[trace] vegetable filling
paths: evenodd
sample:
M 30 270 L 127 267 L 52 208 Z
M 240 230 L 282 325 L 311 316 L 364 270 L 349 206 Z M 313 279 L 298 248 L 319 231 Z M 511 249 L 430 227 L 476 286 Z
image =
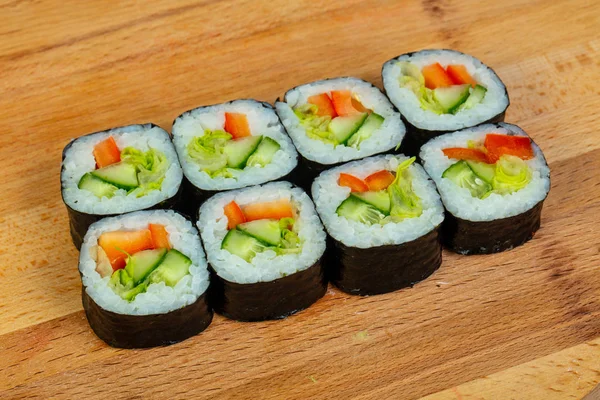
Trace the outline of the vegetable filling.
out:
M 168 286 L 174 287 L 181 279 L 189 273 L 189 266 L 193 263 L 189 258 L 171 246 L 166 229 L 163 225 L 155 224 L 149 224 L 148 228 L 135 231 L 118 231 L 106 232 L 100 235 L 96 252 L 96 271 L 104 278 L 110 276 L 109 285 L 117 295 L 128 301 L 133 301 L 137 295 L 146 291 L 150 285 L 163 283 Z
M 300 253 L 303 244 L 298 236 L 294 210 L 291 203 L 286 200 L 269 202 L 248 204 L 241 208 L 234 200 L 224 207 L 224 212 L 228 222 L 228 232 L 222 242 L 221 248 L 249 262 L 260 252 L 271 250 L 278 255 Z
M 263 135 L 252 136 L 246 115 L 237 113 L 225 113 L 225 121 L 224 130 L 205 130 L 203 136 L 194 137 L 188 144 L 187 149 L 189 158 L 199 166 L 200 170 L 205 172 L 213 178 L 220 177 L 237 179 L 240 173 L 247 167 L 263 167 L 269 164 L 281 146 L 275 140 Z
M 341 173 L 338 180 L 338 185 L 349 187 L 351 191 L 350 196 L 339 205 L 336 212 L 339 216 L 362 223 L 371 225 L 378 224 L 396 223 L 408 218 L 419 217 L 423 211 L 421 201 L 414 191 L 412 185 L 412 176 L 408 167 L 415 161 L 414 157 L 401 163 L 397 168 L 395 175 L 390 171 L 382 170 L 367 176 L 364 180 L 349 174 Z
M 416 96 L 422 109 L 429 110 L 438 114 L 456 114 L 461 111 L 470 109 L 481 103 L 488 89 L 478 83 L 469 73 L 464 65 L 449 65 L 445 68 L 438 63 L 425 66 L 420 70 L 416 65 L 409 62 L 398 62 L 401 72 L 399 79 L 400 87 L 411 90 Z
M 383 117 L 364 107 L 350 90 L 340 90 L 308 97 L 307 104 L 298 106 L 294 110 L 295 115 L 299 118 L 301 125 L 305 128 L 307 136 L 312 139 L 318 140 L 336 146 L 341 145 L 360 149 L 360 144 L 371 137 L 376 130 L 380 128 L 384 121 Z
M 78 184 L 78 188 L 89 191 L 100 198 L 104 197 L 112 198 L 120 188 L 126 191 L 128 195 L 133 193 L 137 197 L 141 197 L 154 190 L 160 190 L 167 171 L 169 167 L 169 163 L 164 153 L 152 148 L 145 152 L 136 149 L 132 147 L 127 147 L 120 151 L 113 138 L 109 137 L 95 146 L 93 152 L 96 163 L 96 169 L 83 175 Z
M 468 189 L 473 197 L 483 199 L 494 193 L 503 195 L 515 192 L 525 187 L 532 180 L 532 171 L 525 161 L 535 157 L 529 137 L 522 136 L 504 135 L 491 133 L 486 135 L 483 143 L 469 142 L 469 148 L 448 148 L 441 150 L 448 158 L 460 160 L 444 170 L 442 177 L 449 179 L 460 187 Z

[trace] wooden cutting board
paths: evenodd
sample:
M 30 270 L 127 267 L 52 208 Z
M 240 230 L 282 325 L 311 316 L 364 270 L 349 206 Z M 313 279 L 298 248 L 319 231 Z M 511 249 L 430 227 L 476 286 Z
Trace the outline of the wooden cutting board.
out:
M 0 37 L 0 194 L 0 398 L 84 398 L 412 399 L 432 394 L 431 399 L 553 399 L 582 398 L 600 379 L 600 99 L 600 2 L 591 1 L 487 1 L 448 0 L 398 1 L 139 1 L 1 1 Z M 115 126 L 152 121 L 170 130 L 172 120 L 183 110 L 246 96 L 271 102 L 290 87 L 313 80 L 344 75 L 357 76 L 381 86 L 380 71 L 382 63 L 398 54 L 424 48 L 451 48 L 470 53 L 494 68 L 508 87 L 511 103 L 506 119 L 523 127 L 543 149 L 552 170 L 552 189 L 544 207 L 541 229 L 528 244 L 502 254 L 466 257 L 445 252 L 442 267 L 432 277 L 410 289 L 374 297 L 352 297 L 330 287 L 325 297 L 311 308 L 285 320 L 260 323 L 237 323 L 218 316 L 204 333 L 174 346 L 138 351 L 110 349 L 92 333 L 82 311 L 76 249 L 70 243 L 66 212 L 60 198 L 59 170 L 61 150 L 72 137 Z

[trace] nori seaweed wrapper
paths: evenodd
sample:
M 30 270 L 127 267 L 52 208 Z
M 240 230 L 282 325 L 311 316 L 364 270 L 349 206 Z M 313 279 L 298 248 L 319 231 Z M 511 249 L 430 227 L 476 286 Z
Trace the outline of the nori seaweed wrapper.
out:
M 443 223 L 443 244 L 453 251 L 464 255 L 475 254 L 487 254 L 505 251 L 521 245 L 531 239 L 539 228 L 543 203 L 543 199 L 529 210 L 523 213 L 510 217 L 488 221 L 469 221 L 454 216 L 450 212 L 446 212 L 446 217 Z
M 328 273 L 331 281 L 343 291 L 355 295 L 373 295 L 385 293 L 412 286 L 416 283 L 425 279 L 440 267 L 442 259 L 442 247 L 439 234 L 440 228 L 439 226 L 428 233 L 412 241 L 397 245 L 386 245 L 367 248 L 360 248 L 347 246 L 330 237 L 326 254 Z
M 446 133 L 454 132 L 458 130 L 441 131 L 420 129 L 413 125 L 402 115 L 402 119 L 406 127 L 406 134 L 400 148 L 400 152 L 409 156 L 416 156 L 419 160 L 419 153 L 421 146 L 431 139 Z M 465 127 L 460 129 L 467 129 L 482 124 L 504 122 L 505 116 L 505 110 L 503 112 L 495 116 L 484 122 Z
M 307 308 L 323 296 L 326 292 L 327 284 L 321 259 L 309 268 L 272 281 L 242 284 L 228 281 L 222 278 L 211 268 L 211 280 L 209 300 L 211 305 L 216 312 L 234 320 L 245 321 L 258 321 L 283 318 Z
M 64 200 L 62 184 L 62 174 L 65 166 L 61 166 L 61 196 L 68 212 L 71 237 L 75 247 L 79 250 L 83 242 L 83 238 L 88 229 L 91 224 L 103 218 L 124 214 L 125 213 L 111 214 L 94 214 L 77 211 L 70 207 Z M 131 210 L 127 211 L 128 212 L 156 209 L 175 209 L 179 203 L 182 191 L 181 183 L 175 195 L 156 204 L 150 207 Z M 76 140 L 84 137 L 111 130 L 122 128 L 121 126 L 103 131 L 96 132 L 82 136 L 68 143 L 63 150 L 62 155 L 62 161 L 64 161 L 67 152 Z M 151 123 L 137 125 L 151 128 L 159 126 Z M 127 125 L 130 127 L 135 125 Z
M 197 219 L 198 208 L 207 200 L 214 195 L 221 192 L 241 189 L 245 187 L 253 186 L 275 181 L 289 181 L 295 175 L 297 168 L 297 164 L 289 173 L 284 176 L 275 177 L 262 182 L 229 189 L 217 190 L 208 190 L 197 187 L 188 179 L 184 172 L 183 183 L 182 181 L 183 192 L 181 199 L 175 208 L 185 214 L 191 216 L 194 223 Z M 172 122 L 174 126 L 178 119 L 198 109 L 220 105 L 229 104 L 238 101 L 251 101 L 258 104 L 267 109 L 272 110 L 277 117 L 283 129 L 283 134 L 287 136 L 287 133 L 278 115 L 271 104 L 252 99 L 240 99 L 222 103 L 214 104 L 193 108 L 182 113 Z
M 213 311 L 208 307 L 206 292 L 201 295 L 195 302 L 182 308 L 167 313 L 146 315 L 132 315 L 120 314 L 105 310 L 101 307 L 88 295 L 83 286 L 82 291 L 82 303 L 89 323 L 92 329 L 97 336 L 111 346 L 121 348 L 145 348 L 172 344 L 182 341 L 203 331 L 210 325 L 213 317 Z

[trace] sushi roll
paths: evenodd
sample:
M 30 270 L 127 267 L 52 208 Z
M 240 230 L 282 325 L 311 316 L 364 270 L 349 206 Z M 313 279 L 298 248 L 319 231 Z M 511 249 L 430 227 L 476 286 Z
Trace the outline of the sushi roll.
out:
M 321 261 L 326 245 L 326 235 L 311 201 L 306 193 L 287 182 L 277 182 L 218 194 L 208 200 L 200 207 L 198 224 L 212 274 L 210 301 L 215 311 L 235 320 L 252 321 L 282 318 L 308 307 L 324 295 L 327 286 Z
M 315 177 L 324 170 L 341 163 L 362 158 L 376 154 L 394 151 L 400 145 L 405 133 L 405 128 L 399 113 L 395 111 L 393 106 L 378 88 L 367 82 L 356 78 L 345 77 L 314 82 L 295 87 L 287 92 L 282 101 L 276 101 L 275 108 L 301 156 L 295 182 L 308 192 Z
M 143 124 L 120 127 L 80 137 L 70 142 L 63 150 L 61 176 L 61 188 L 62 198 L 68 211 L 72 241 L 78 249 L 89 226 L 94 222 L 106 216 L 153 208 L 174 208 L 178 201 L 183 174 L 174 148 L 167 132 L 154 124 Z
M 431 140 L 422 147 L 420 155 L 426 170 L 435 182 L 447 212 L 443 228 L 444 244 L 454 251 L 463 254 L 483 254 L 503 251 L 521 245 L 532 237 L 539 227 L 543 202 L 550 190 L 550 171 L 541 150 L 522 129 L 513 124 L 500 123 L 483 125 L 443 135 Z
M 313 182 L 312 191 L 317 210 L 330 237 L 326 258 L 326 263 L 331 281 L 346 293 L 361 295 L 372 295 L 390 292 L 413 285 L 426 278 L 439 268 L 442 259 L 440 236 L 440 225 L 444 218 L 443 206 L 433 183 L 420 165 L 404 155 L 382 155 L 348 163 L 324 172 Z
M 273 108 L 270 104 L 253 100 L 237 100 L 226 103 L 196 108 L 180 115 L 174 122 L 172 131 L 174 144 L 180 159 L 184 175 L 184 196 L 186 203 L 183 209 L 195 218 L 199 206 L 208 198 L 220 191 L 242 188 L 284 178 L 297 166 L 297 153 Z
M 382 74 L 383 83 L 386 94 L 402 115 L 407 125 L 407 135 L 400 150 L 405 154 L 417 156 L 422 145 L 435 136 L 484 123 L 504 121 L 505 112 L 509 104 L 509 98 L 504 84 L 493 70 L 472 56 L 453 50 L 423 50 L 401 55 L 388 61 L 383 65 Z
M 98 337 L 111 346 L 125 348 L 142 348 L 169 344 L 181 341 L 206 329 L 212 320 L 212 311 L 208 306 L 206 292 L 209 285 L 209 275 L 206 261 L 198 233 L 190 221 L 174 211 L 168 210 L 141 211 L 103 219 L 91 225 L 84 238 L 79 260 L 79 269 L 82 281 L 82 295 L 83 305 L 89 324 Z

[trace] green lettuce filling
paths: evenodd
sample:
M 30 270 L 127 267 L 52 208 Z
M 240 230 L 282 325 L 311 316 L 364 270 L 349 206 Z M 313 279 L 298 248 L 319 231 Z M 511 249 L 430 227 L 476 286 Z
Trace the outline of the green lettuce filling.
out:
M 515 192 L 525 187 L 532 180 L 532 172 L 526 162 L 520 158 L 512 155 L 502 155 L 496 164 L 495 175 L 492 182 L 492 186 L 495 192 L 503 195 Z
M 121 153 L 121 160 L 134 165 L 136 169 L 139 186 L 132 191 L 137 197 L 141 197 L 154 190 L 160 190 L 164 178 L 169 167 L 169 163 L 167 158 L 163 153 L 158 150 L 151 148 L 147 151 L 143 152 L 132 147 L 125 147 Z
M 412 177 L 408 167 L 417 159 L 414 157 L 404 161 L 397 167 L 395 180 L 390 185 L 387 189 L 390 196 L 391 205 L 389 217 L 385 217 L 385 222 L 398 222 L 404 219 L 419 217 L 423 211 L 421 201 L 412 188 Z
M 312 139 L 318 140 L 335 145 L 337 145 L 337 141 L 333 137 L 332 133 L 328 129 L 329 124 L 331 121 L 331 117 L 327 116 L 320 116 L 316 115 L 318 108 L 316 105 L 306 104 L 293 109 L 295 114 L 299 119 L 301 125 L 305 128 L 307 136 Z
M 223 151 L 226 144 L 233 137 L 228 133 L 221 130 L 205 130 L 203 136 L 194 137 L 188 144 L 187 148 L 188 156 L 199 166 L 201 171 L 208 173 L 211 177 L 218 176 L 232 177 L 227 175 L 227 158 Z
M 282 218 L 279 222 L 279 226 L 281 230 L 281 240 L 280 245 L 273 250 L 278 254 L 288 254 L 297 253 L 301 252 L 301 242 L 299 237 L 297 233 L 293 229 L 295 222 L 294 218 Z

